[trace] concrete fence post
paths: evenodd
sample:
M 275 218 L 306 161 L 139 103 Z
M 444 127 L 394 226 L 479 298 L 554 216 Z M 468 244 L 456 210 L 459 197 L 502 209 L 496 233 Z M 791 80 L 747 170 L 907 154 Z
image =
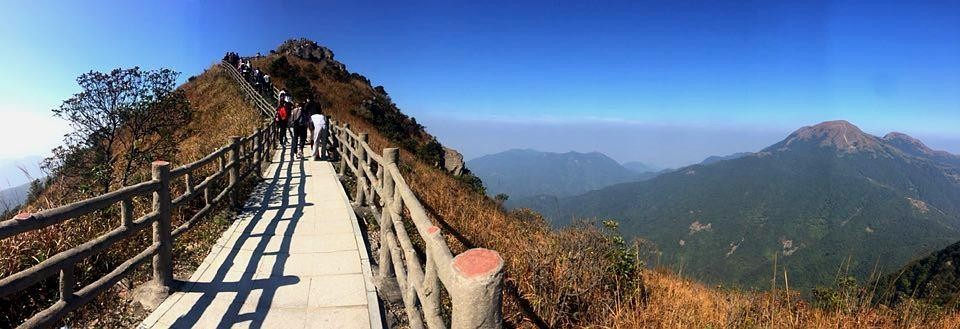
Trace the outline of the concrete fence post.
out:
M 502 328 L 502 300 L 503 260 L 496 251 L 480 248 L 473 248 L 462 253 L 453 258 L 452 264 L 453 284 L 445 285 L 452 298 L 452 311 L 451 328 Z
M 171 198 L 169 186 L 170 182 L 170 163 L 165 161 L 156 161 L 152 163 L 152 179 L 159 182 L 159 187 L 153 194 L 153 211 L 158 214 L 158 218 L 153 224 L 153 243 L 159 245 L 157 253 L 153 258 L 153 281 L 163 294 L 168 293 L 173 283 L 172 258 L 172 232 L 171 215 L 172 211 Z
M 239 207 L 240 205 L 239 189 L 237 185 L 239 185 L 240 167 L 240 137 L 236 136 L 230 136 L 230 162 L 232 163 L 229 167 L 229 183 L 228 188 L 230 188 L 230 192 L 228 192 L 231 207 Z
M 442 320 L 440 298 L 440 286 L 435 253 L 428 249 L 426 252 L 426 257 L 423 281 L 422 286 L 424 298 L 421 301 L 424 316 L 429 328 L 439 328 L 444 327 Z M 423 238 L 426 241 L 434 241 L 443 240 L 441 230 L 436 226 L 432 226 L 426 229 L 428 236 Z
M 368 185 L 368 178 L 366 177 L 366 173 L 364 169 L 368 162 L 367 157 L 366 150 L 363 146 L 367 143 L 368 137 L 368 133 L 359 133 L 359 139 L 355 145 L 357 162 L 356 165 L 358 170 L 356 174 L 357 178 L 357 191 L 355 200 L 356 200 L 357 205 L 362 206 L 366 205 L 368 196 L 366 192 Z
M 350 127 L 349 123 L 344 123 L 342 128 L 338 129 L 338 135 L 340 155 L 339 168 L 338 175 L 341 176 L 345 175 L 346 161 L 350 156 L 347 150 L 346 143 L 348 143 L 343 140 L 349 137 L 347 131 Z
M 261 152 L 262 128 L 253 135 L 253 148 L 252 153 L 253 151 L 254 158 L 253 162 L 256 169 L 256 175 L 257 179 L 262 178 L 261 156 L 262 158 Z
M 387 236 L 392 233 L 392 227 L 393 223 L 391 210 L 388 206 L 392 203 L 392 199 L 396 197 L 394 193 L 395 183 L 388 169 L 383 174 L 383 194 L 382 198 L 387 206 L 382 207 L 381 217 L 379 222 L 380 228 L 379 269 L 379 277 L 383 280 L 394 277 L 394 271 L 390 252 L 387 246 Z M 384 162 L 384 168 L 388 168 L 389 164 L 394 164 L 398 161 L 399 148 L 388 148 L 383 150 L 382 155 Z

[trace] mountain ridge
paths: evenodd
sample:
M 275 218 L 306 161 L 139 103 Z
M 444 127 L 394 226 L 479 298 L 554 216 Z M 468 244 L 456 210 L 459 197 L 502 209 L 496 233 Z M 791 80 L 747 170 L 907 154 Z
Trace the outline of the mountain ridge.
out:
M 774 255 L 779 255 L 780 263 L 793 268 L 790 284 L 802 289 L 830 283 L 837 265 L 849 256 L 862 261 L 852 266 L 853 273 L 866 278 L 876 257 L 883 258 L 887 267 L 895 268 L 918 256 L 934 251 L 960 239 L 960 169 L 933 158 L 913 156 L 845 121 L 831 121 L 816 125 L 802 127 L 779 142 L 755 154 L 705 165 L 691 165 L 646 181 L 618 184 L 579 195 L 528 206 L 541 211 L 561 226 L 575 218 L 617 219 L 625 234 L 651 240 L 663 254 L 662 261 L 670 266 L 683 266 L 684 272 L 707 282 L 749 287 L 764 287 Z
M 479 157 L 467 162 L 467 167 L 485 182 L 488 194 L 493 195 L 504 193 L 515 200 L 538 195 L 569 196 L 617 183 L 638 180 L 643 176 L 623 166 L 611 158 L 600 152 L 581 152 L 571 151 L 562 153 L 537 151 L 532 149 L 512 149 Z

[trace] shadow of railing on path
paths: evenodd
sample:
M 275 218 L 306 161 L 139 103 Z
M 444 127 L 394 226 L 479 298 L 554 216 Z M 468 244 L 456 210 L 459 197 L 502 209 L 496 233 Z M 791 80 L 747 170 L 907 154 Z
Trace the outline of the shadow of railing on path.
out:
M 230 328 L 233 324 L 248 321 L 251 328 L 260 328 L 276 293 L 280 287 L 299 283 L 301 278 L 294 276 L 282 276 L 284 266 L 289 256 L 292 235 L 304 213 L 305 201 L 305 185 L 307 176 L 304 172 L 303 162 L 295 160 L 287 148 L 280 148 L 280 163 L 269 179 L 270 183 L 261 191 L 254 191 L 252 200 L 259 198 L 259 205 L 245 209 L 256 209 L 241 235 L 231 246 L 223 246 L 229 249 L 229 253 L 210 283 L 195 283 L 184 291 L 203 292 L 202 296 L 193 306 L 189 312 L 176 320 L 171 327 L 189 327 L 194 325 L 221 292 L 237 292 L 219 321 L 218 328 Z M 239 279 L 236 284 L 223 284 L 243 245 L 248 238 L 258 238 L 259 240 Z M 254 279 L 258 267 L 265 256 L 275 256 L 276 260 L 270 271 L 270 276 L 264 279 Z M 240 314 L 242 308 L 254 289 L 262 291 L 254 312 Z M 265 252 L 271 239 L 282 238 L 278 252 Z M 252 232 L 256 226 L 256 221 L 269 221 L 263 232 L 258 234 Z M 284 232 L 275 232 L 280 221 L 290 221 Z M 270 219 L 263 218 L 269 210 L 278 210 Z M 294 204 L 290 204 L 290 196 L 294 196 L 298 199 Z M 299 173 L 294 176 L 293 167 L 298 165 Z M 290 210 L 293 214 L 288 218 L 283 218 Z M 279 200 L 280 206 L 269 206 Z M 249 280 L 250 285 L 239 284 Z M 297 193 L 291 194 L 294 189 Z

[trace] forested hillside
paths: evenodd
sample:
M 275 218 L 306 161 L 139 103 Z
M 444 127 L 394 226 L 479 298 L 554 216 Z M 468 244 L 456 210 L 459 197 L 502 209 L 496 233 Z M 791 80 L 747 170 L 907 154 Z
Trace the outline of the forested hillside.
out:
M 614 160 L 599 152 L 585 153 L 574 152 L 558 153 L 514 149 L 473 159 L 467 162 L 467 167 L 482 179 L 489 195 L 504 193 L 514 200 L 538 195 L 570 196 L 618 183 L 641 180 L 642 175 L 624 167 Z
M 789 270 L 791 286 L 803 289 L 832 284 L 838 268 L 849 258 L 851 275 L 866 280 L 879 264 L 880 269 L 893 270 L 911 260 L 960 240 L 960 170 L 941 152 L 919 152 L 925 148 L 912 148 L 864 133 L 850 123 L 839 121 L 801 128 L 783 141 L 751 155 L 706 165 L 690 166 L 645 182 L 622 184 L 557 201 L 543 211 L 560 223 L 568 223 L 575 218 L 619 219 L 624 233 L 654 242 L 658 251 L 657 262 L 709 283 L 759 288 L 768 287 L 770 270 L 775 262 Z

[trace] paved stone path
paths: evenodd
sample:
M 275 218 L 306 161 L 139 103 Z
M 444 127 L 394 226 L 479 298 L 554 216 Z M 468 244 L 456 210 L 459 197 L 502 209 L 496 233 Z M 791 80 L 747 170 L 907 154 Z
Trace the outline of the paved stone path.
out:
M 256 189 L 237 220 L 223 235 L 190 279 L 160 305 L 139 327 L 145 328 L 381 328 L 380 311 L 369 265 L 367 250 L 356 219 L 334 169 L 329 162 L 291 160 L 289 149 L 276 154 L 265 179 Z

